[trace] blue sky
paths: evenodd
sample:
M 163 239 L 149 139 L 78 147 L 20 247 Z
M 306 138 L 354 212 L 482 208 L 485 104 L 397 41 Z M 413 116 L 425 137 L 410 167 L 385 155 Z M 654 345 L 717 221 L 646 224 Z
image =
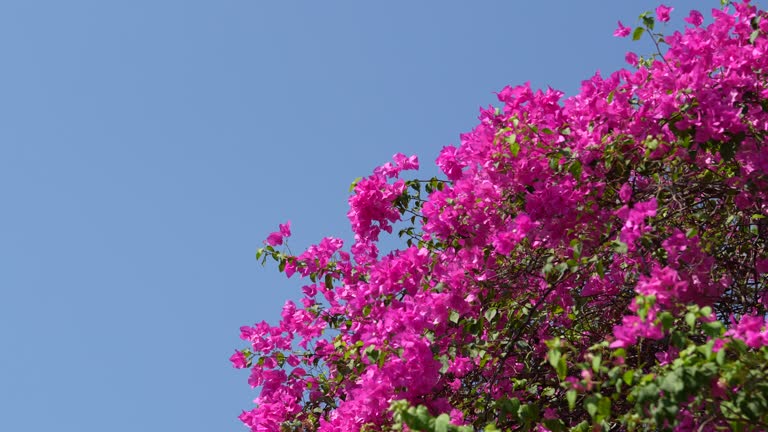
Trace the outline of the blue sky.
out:
M 349 238 L 346 203 L 350 182 L 398 153 L 419 154 L 427 176 L 435 173 L 432 162 L 442 146 L 453 144 L 476 123 L 478 107 L 495 103 L 494 92 L 509 84 L 549 85 L 571 94 L 598 69 L 607 73 L 624 66 L 624 52 L 650 53 L 650 45 L 612 37 L 618 19 L 634 27 L 638 13 L 658 5 L 650 1 L 386 1 L 136 0 L 130 2 L 29 0 L 0 2 L 0 199 L 0 431 L 244 431 L 236 417 L 257 395 L 247 386 L 247 372 L 232 369 L 227 359 L 240 343 L 238 326 L 276 319 L 286 298 L 297 298 L 301 285 L 255 263 L 254 252 L 277 223 L 292 220 L 294 252 L 327 235 Z M 718 1 L 668 1 L 678 22 L 697 4 L 704 13 Z

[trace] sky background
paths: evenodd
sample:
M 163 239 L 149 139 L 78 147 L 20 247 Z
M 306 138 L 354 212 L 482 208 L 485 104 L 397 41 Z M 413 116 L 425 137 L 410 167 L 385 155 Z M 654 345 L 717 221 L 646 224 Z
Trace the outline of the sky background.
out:
M 659 4 L 651 1 L 432 1 L 90 0 L 0 0 L 0 363 L 0 431 L 114 432 L 133 431 L 241 431 L 237 415 L 257 396 L 247 383 L 247 372 L 233 369 L 227 358 L 242 345 L 238 328 L 265 319 L 275 323 L 285 299 L 299 297 L 301 283 L 257 264 L 253 255 L 268 233 L 287 220 L 292 220 L 294 253 L 325 236 L 351 237 L 346 215 L 349 183 L 390 159 L 394 153 L 419 154 L 426 177 L 436 173 L 433 162 L 442 146 L 454 144 L 477 123 L 478 107 L 496 103 L 494 92 L 529 80 L 534 87 L 552 86 L 572 95 L 597 69 L 607 73 L 624 66 L 625 52 L 651 53 L 651 45 L 612 37 L 618 19 L 634 27 L 638 14 Z M 719 1 L 669 1 L 678 24 L 696 4 L 705 13 Z

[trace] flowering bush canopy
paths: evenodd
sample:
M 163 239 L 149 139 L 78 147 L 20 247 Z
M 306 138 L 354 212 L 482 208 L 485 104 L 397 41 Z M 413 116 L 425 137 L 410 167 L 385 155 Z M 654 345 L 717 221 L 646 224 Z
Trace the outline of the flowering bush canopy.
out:
M 241 327 L 241 336 L 248 346 L 231 356 L 234 367 L 250 369 L 249 384 L 260 389 L 255 408 L 239 417 L 253 431 L 410 431 L 579 430 L 768 430 L 768 218 L 768 32 L 768 14 L 745 1 L 712 10 L 712 22 L 705 26 L 703 13 L 690 11 L 684 31 L 661 36 L 653 25 L 670 20 L 673 9 L 663 5 L 641 17 L 635 29 L 619 24 L 615 36 L 651 37 L 660 51 L 651 57 L 626 56 L 631 68 L 585 80 L 578 95 L 566 99 L 557 90 L 535 91 L 527 85 L 505 88 L 497 94 L 502 107 L 481 110 L 478 127 L 462 136 L 460 147 L 444 147 L 436 162 L 446 177 L 418 180 L 401 178 L 402 171 L 419 169 L 418 158 L 400 155 L 354 184 L 348 215 L 355 237 L 347 250 L 340 239 L 327 237 L 296 256 L 283 247 L 291 232 L 287 223 L 269 236 L 256 258 L 275 261 L 280 271 L 303 280 L 303 300 L 285 303 L 279 323 Z M 382 255 L 377 248 L 380 234 L 398 228 L 403 248 Z

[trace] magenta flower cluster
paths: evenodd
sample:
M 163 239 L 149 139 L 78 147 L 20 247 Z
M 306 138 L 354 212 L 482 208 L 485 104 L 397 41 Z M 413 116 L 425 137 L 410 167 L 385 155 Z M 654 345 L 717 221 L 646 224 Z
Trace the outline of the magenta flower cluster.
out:
M 765 323 L 768 224 L 768 153 L 763 140 L 768 132 L 768 15 L 745 2 L 712 11 L 712 23 L 703 27 L 703 14 L 693 10 L 685 20 L 690 26 L 665 38 L 665 52 L 646 58 L 627 55 L 632 68 L 585 80 L 578 95 L 566 99 L 557 89 L 535 90 L 527 85 L 505 88 L 497 94 L 501 107 L 481 110 L 477 128 L 461 136 L 461 145 L 444 147 L 436 161 L 446 179 L 406 180 L 405 172 L 419 169 L 418 159 L 400 154 L 355 184 L 347 212 L 355 239 L 347 251 L 340 239 L 328 237 L 297 256 L 278 249 L 291 235 L 289 222 L 268 236 L 259 257 L 275 259 L 288 277 L 298 273 L 304 285 L 301 303 L 287 302 L 276 326 L 265 322 L 241 328 L 241 337 L 249 346 L 230 357 L 234 367 L 250 369 L 249 383 L 260 390 L 254 408 L 239 417 L 253 431 L 307 430 L 330 431 L 388 430 L 395 420 L 390 406 L 396 401 L 425 406 L 432 415 L 447 414 L 452 424 L 480 428 L 491 421 L 528 422 L 544 431 L 556 421 L 571 427 L 584 419 L 556 399 L 563 387 L 581 394 L 593 390 L 593 370 L 575 370 L 575 363 L 561 363 L 547 354 L 553 340 L 565 341 L 586 359 L 591 346 L 599 343 L 628 354 L 614 356 L 615 364 L 667 364 L 679 354 L 670 343 L 668 317 L 681 323 L 687 306 L 712 307 L 713 318 L 730 322 L 727 332 L 715 340 L 719 347 L 735 337 L 755 349 L 768 345 L 768 330 Z M 377 246 L 381 232 L 390 233 L 401 224 L 407 245 L 382 256 Z M 506 413 L 512 399 L 538 408 L 540 414 Z M 668 22 L 673 8 L 662 5 L 655 10 L 656 21 Z M 685 425 L 699 424 L 694 405 L 684 409 Z M 615 36 L 626 37 L 632 30 L 620 22 Z M 723 426 L 711 420 L 699 430 Z M 581 414 L 596 418 L 589 407 Z

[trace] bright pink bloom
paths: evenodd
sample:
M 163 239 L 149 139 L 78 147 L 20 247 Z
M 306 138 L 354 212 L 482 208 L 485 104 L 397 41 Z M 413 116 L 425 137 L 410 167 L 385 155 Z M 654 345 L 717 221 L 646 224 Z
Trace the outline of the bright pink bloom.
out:
M 665 365 L 669 364 L 674 361 L 678 357 L 679 353 L 679 349 L 671 345 L 668 350 L 663 352 L 658 352 L 654 355 L 659 362 L 659 365 Z
M 273 246 L 277 246 L 282 244 L 283 243 L 283 239 L 282 235 L 278 232 L 271 232 L 265 241 L 268 245 Z
M 650 318 L 645 320 L 633 315 L 623 316 L 622 324 L 614 327 L 613 332 L 616 339 L 610 345 L 611 348 L 627 347 L 635 344 L 639 338 L 645 338 L 657 340 L 662 338 L 663 334 L 660 327 L 652 323 Z
M 626 205 L 620 209 L 616 213 L 621 219 L 625 220 L 624 226 L 620 233 L 620 240 L 628 245 L 630 251 L 635 249 L 635 241 L 649 230 L 644 219 L 655 216 L 657 208 L 657 202 L 655 197 L 647 201 L 635 203 L 631 209 Z
M 674 8 L 663 5 L 661 5 L 656 8 L 656 14 L 659 21 L 664 22 L 668 22 L 670 19 L 670 14 L 674 9 Z
M 726 332 L 726 336 L 731 336 L 743 340 L 750 348 L 759 348 L 768 345 L 768 331 L 766 328 L 766 322 L 764 316 L 745 315 L 737 322 L 732 317 L 732 327 Z
M 284 224 L 280 224 L 279 227 L 280 234 L 285 238 L 285 237 L 289 237 L 291 236 L 290 225 L 290 221 L 288 221 Z
M 522 240 L 535 225 L 529 216 L 524 214 L 521 214 L 516 217 L 509 230 L 496 234 L 492 242 L 497 252 L 502 255 L 508 255 L 514 246 Z
M 631 30 L 631 27 L 627 27 L 623 25 L 621 21 L 618 21 L 618 26 L 616 30 L 614 31 L 613 35 L 616 37 L 626 37 L 630 34 Z
M 697 27 L 701 26 L 703 22 L 703 16 L 699 11 L 695 10 L 691 10 L 689 16 L 684 19 L 687 22 Z
M 270 233 L 265 242 L 267 244 L 271 246 L 277 246 L 283 244 L 284 238 L 290 237 L 291 233 L 290 228 L 290 220 L 284 224 L 279 224 L 279 231 Z
M 240 351 L 236 351 L 230 358 L 230 360 L 233 365 L 233 367 L 240 369 L 248 367 L 247 366 L 247 359 L 244 354 Z
M 390 162 L 378 167 L 374 170 L 374 174 L 384 176 L 390 178 L 395 178 L 404 170 L 417 170 L 419 166 L 418 156 L 414 155 L 407 157 L 403 153 L 398 153 L 393 156 L 393 162 L 395 163 Z
M 436 161 L 436 163 L 447 177 L 450 180 L 458 180 L 462 174 L 462 166 L 457 161 L 457 149 L 452 146 L 447 146 L 442 149 Z
M 625 56 L 625 61 L 629 64 L 634 67 L 637 67 L 639 63 L 638 55 L 632 52 L 628 52 Z
M 621 202 L 626 203 L 630 200 L 632 193 L 632 186 L 628 183 L 624 183 L 626 184 L 623 184 L 619 191 L 619 197 L 621 201 Z

